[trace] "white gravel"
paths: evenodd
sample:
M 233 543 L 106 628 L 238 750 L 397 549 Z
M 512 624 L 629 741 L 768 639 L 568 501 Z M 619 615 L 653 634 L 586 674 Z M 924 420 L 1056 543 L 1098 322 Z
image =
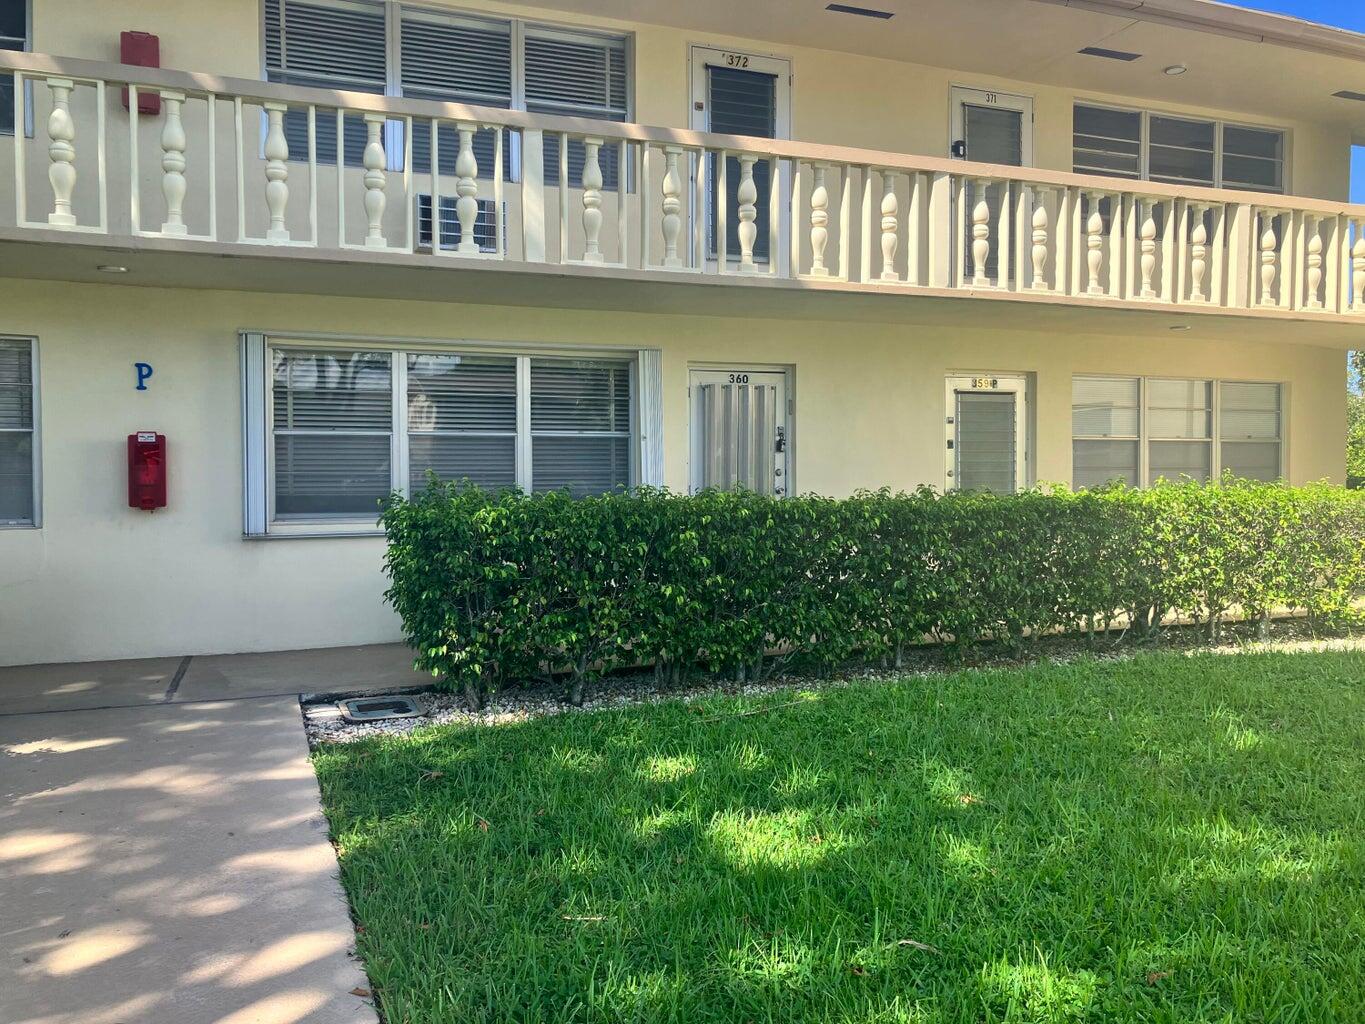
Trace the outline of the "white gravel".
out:
M 309 744 L 356 741 L 370 736 L 405 733 L 439 724 L 504 725 L 556 714 L 574 714 L 675 700 L 694 701 L 722 695 L 758 696 L 779 692 L 823 690 L 870 679 L 892 680 L 922 677 L 949 671 L 998 668 L 1018 664 L 1000 656 L 966 667 L 945 662 L 940 649 L 918 649 L 902 671 L 869 669 L 842 674 L 832 680 L 806 677 L 777 677 L 754 685 L 709 679 L 685 686 L 658 686 L 651 671 L 611 675 L 592 686 L 581 708 L 569 704 L 564 700 L 565 686 L 538 682 L 496 693 L 480 712 L 469 712 L 462 695 L 432 691 L 413 695 L 427 713 L 425 717 L 352 724 L 343 719 L 335 701 L 305 702 L 303 709 Z M 1210 648 L 1194 637 L 1185 638 L 1171 633 L 1172 641 L 1160 649 L 1228 654 L 1252 651 L 1303 652 L 1365 650 L 1365 635 L 1324 640 L 1303 637 L 1290 623 L 1275 624 L 1276 639 L 1266 643 L 1228 642 Z M 1105 647 L 1091 654 L 1080 641 L 1067 642 L 1058 638 L 1045 662 L 1062 663 L 1082 657 L 1124 660 L 1149 648 Z

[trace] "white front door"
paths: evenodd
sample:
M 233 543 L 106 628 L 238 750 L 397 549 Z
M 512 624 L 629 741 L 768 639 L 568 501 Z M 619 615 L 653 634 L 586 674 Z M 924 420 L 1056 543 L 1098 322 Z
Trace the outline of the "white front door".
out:
M 981 374 L 948 377 L 946 387 L 946 459 L 945 490 L 988 490 L 997 493 L 1011 493 L 1029 485 L 1027 463 L 1027 383 L 1024 377 L 1015 375 Z
M 692 492 L 711 487 L 726 489 L 745 488 L 762 494 L 782 496 L 788 493 L 789 469 L 789 419 L 787 374 L 781 371 L 735 369 L 691 371 L 689 387 L 691 422 L 689 478 Z
M 691 128 L 699 131 L 764 138 L 789 138 L 791 133 L 791 64 L 786 59 L 751 53 L 695 46 L 691 47 Z M 766 263 L 770 257 L 770 228 L 771 164 L 761 160 L 754 165 L 754 182 L 757 190 L 754 252 L 755 262 Z M 726 159 L 725 223 L 727 260 L 738 261 L 740 250 L 738 235 L 738 192 L 741 173 L 737 156 Z M 706 173 L 709 183 L 706 216 L 707 258 L 715 260 L 719 251 L 716 233 L 717 184 L 719 177 L 715 155 L 708 158 Z M 780 229 L 784 232 L 789 213 L 782 209 Z

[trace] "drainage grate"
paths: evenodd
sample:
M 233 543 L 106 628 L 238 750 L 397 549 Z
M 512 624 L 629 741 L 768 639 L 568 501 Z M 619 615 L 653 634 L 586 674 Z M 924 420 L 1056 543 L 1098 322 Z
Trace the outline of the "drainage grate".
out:
M 358 698 L 342 701 L 337 705 L 343 718 L 351 722 L 370 722 L 388 719 L 420 717 L 427 713 L 416 700 L 408 696 L 389 696 Z

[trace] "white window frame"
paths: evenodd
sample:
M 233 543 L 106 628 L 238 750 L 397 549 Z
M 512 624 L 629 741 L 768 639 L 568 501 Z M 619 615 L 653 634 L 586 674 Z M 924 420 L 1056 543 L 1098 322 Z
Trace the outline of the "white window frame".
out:
M 1072 164 L 1075 168 L 1075 135 L 1074 116 L 1077 105 L 1140 115 L 1139 158 L 1139 178 L 1126 180 L 1150 181 L 1150 121 L 1153 116 L 1170 119 L 1214 125 L 1214 182 L 1210 187 L 1224 189 L 1224 129 L 1229 127 L 1279 133 L 1282 139 L 1281 171 L 1282 175 L 1281 192 L 1272 194 L 1288 196 L 1293 194 L 1291 182 L 1291 154 L 1292 130 L 1285 125 L 1228 120 L 1189 113 L 1134 106 L 1077 96 L 1073 98 L 1073 121 L 1071 134 Z M 1077 172 L 1089 175 L 1093 172 Z
M 1278 428 L 1276 442 L 1279 446 L 1278 477 L 1288 480 L 1287 406 L 1288 384 L 1283 381 L 1256 379 L 1233 379 L 1192 376 L 1158 375 L 1141 376 L 1130 374 L 1078 373 L 1072 375 L 1073 393 L 1075 380 L 1113 380 L 1138 381 L 1138 435 L 1079 435 L 1074 432 L 1074 399 L 1072 427 L 1072 454 L 1076 441 L 1138 441 L 1138 487 L 1150 487 L 1150 442 L 1174 441 L 1206 443 L 1210 445 L 1210 479 L 1216 481 L 1222 478 L 1222 403 L 1221 388 L 1223 384 L 1257 384 L 1278 387 Z M 1152 437 L 1149 431 L 1149 385 L 1151 381 L 1196 382 L 1210 385 L 1211 416 L 1210 435 L 1206 438 Z M 1076 487 L 1074 465 L 1071 472 L 1072 487 Z
M 31 401 L 32 415 L 30 428 L 27 432 L 31 435 L 32 515 L 30 520 L 16 520 L 0 519 L 0 530 L 17 529 L 40 529 L 42 525 L 42 463 L 39 344 L 37 336 L 0 334 L 0 341 L 26 343 L 29 347 L 32 397 Z M 25 433 L 21 429 L 3 432 Z
M 24 120 L 24 136 L 32 139 L 34 130 L 33 117 L 32 86 L 32 80 L 25 78 L 23 82 L 24 96 L 23 106 Z M 24 0 L 24 29 L 23 46 L 21 52 L 31 52 L 33 37 L 33 0 Z M 0 138 L 17 134 L 18 128 L 17 122 L 13 130 L 9 132 L 0 131 Z M 4 37 L 8 39 L 13 39 L 18 37 Z
M 630 422 L 630 486 L 663 486 L 662 361 L 660 350 L 486 341 L 345 336 L 288 331 L 244 331 L 240 334 L 242 383 L 244 538 L 382 535 L 374 517 L 323 516 L 277 520 L 274 511 L 274 455 L 272 350 L 281 350 L 385 352 L 391 356 L 393 424 L 391 451 L 391 490 L 407 495 L 409 479 L 408 435 L 405 408 L 407 356 L 414 353 L 453 354 L 463 353 L 517 358 L 518 383 L 517 483 L 524 490 L 531 490 L 530 364 L 533 359 L 604 360 L 628 365 L 631 391 Z
M 604 28 L 513 16 L 498 16 L 485 11 L 427 3 L 414 3 L 403 0 L 364 0 L 383 7 L 386 27 L 386 84 L 384 96 L 402 97 L 402 22 L 404 11 L 409 10 L 483 23 L 509 26 L 511 54 L 511 95 L 510 110 L 523 111 L 527 110 L 525 63 L 525 37 L 528 29 L 623 41 L 625 50 L 626 102 L 625 123 L 634 121 L 636 96 L 635 33 Z M 391 120 L 386 125 L 385 151 L 389 154 L 389 172 L 403 171 L 402 160 L 405 147 L 402 136 L 403 121 Z M 259 0 L 259 33 L 261 80 L 268 80 L 267 49 L 266 0 Z M 519 181 L 521 176 L 520 134 L 512 132 L 506 158 L 510 181 Z M 324 5 L 327 0 L 309 0 Z

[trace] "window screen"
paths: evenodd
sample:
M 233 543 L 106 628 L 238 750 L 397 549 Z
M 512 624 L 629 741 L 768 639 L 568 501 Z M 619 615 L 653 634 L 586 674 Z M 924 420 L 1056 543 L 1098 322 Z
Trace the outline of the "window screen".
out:
M 267 80 L 306 87 L 384 94 L 387 83 L 387 30 L 384 4 L 370 0 L 265 0 L 265 40 Z M 285 118 L 285 131 L 291 159 L 306 159 L 308 151 L 307 111 L 290 109 Z M 318 110 L 316 126 L 317 159 L 323 163 L 336 160 L 336 128 L 334 111 Z M 361 117 L 350 117 L 345 124 L 346 163 L 361 166 L 367 131 Z
M 1227 187 L 1277 193 L 1283 192 L 1284 136 L 1283 132 L 1227 125 L 1223 129 L 1223 184 Z
M 516 485 L 517 386 L 515 358 L 423 353 L 407 355 L 407 419 L 409 450 L 409 485 L 413 492 L 424 487 L 429 469 L 445 480 L 465 480 L 492 489 Z
M 1136 378 L 1102 378 L 1076 377 L 1073 381 L 1073 487 L 1096 487 L 1117 481 L 1136 487 L 1140 481 L 1140 381 Z
M 769 138 L 775 137 L 777 128 L 777 77 L 771 74 L 723 67 L 708 66 L 709 130 L 716 133 Z M 769 257 L 770 226 L 771 170 L 768 162 L 760 160 L 752 166 L 756 192 L 754 257 L 760 261 Z M 726 251 L 730 258 L 737 259 L 741 249 L 739 238 L 738 193 L 741 172 L 739 158 L 731 157 L 726 159 Z M 715 153 L 708 157 L 707 173 L 712 183 L 708 226 L 710 253 L 717 254 L 715 203 L 715 190 L 719 181 Z
M 1285 133 L 1278 130 L 1242 126 L 1078 103 L 1073 107 L 1073 171 L 1129 179 L 1146 179 L 1184 185 L 1244 189 L 1275 193 L 1284 192 Z M 1221 140 L 1221 162 L 1215 144 Z
M 0 0 L 0 49 L 27 50 L 27 0 Z M 13 76 L 7 73 L 0 77 L 0 134 L 12 134 L 14 130 L 14 97 Z
M 1149 120 L 1149 179 L 1156 181 L 1212 187 L 1215 183 L 1214 159 L 1216 128 L 1215 123 L 1152 115 Z
M 566 489 L 575 496 L 603 493 L 630 486 L 630 370 L 625 364 L 564 360 L 531 360 L 530 398 L 533 489 L 538 492 Z
M 29 525 L 35 523 L 35 476 L 34 443 L 35 437 L 33 353 L 32 343 L 27 340 L 0 339 L 0 525 Z
M 379 503 L 391 490 L 392 378 L 389 353 L 357 351 L 310 351 L 276 350 L 273 355 L 273 409 L 275 512 L 280 519 L 335 516 L 358 518 L 377 517 Z
M 1113 109 L 1077 104 L 1073 110 L 1073 170 L 1077 173 L 1087 173 L 1133 179 L 1142 178 L 1141 138 L 1142 132 L 1142 116 L 1140 112 Z
M 1017 480 L 1016 394 L 1003 392 L 958 392 L 956 406 L 956 463 L 958 487 L 964 490 L 987 490 L 999 493 L 1010 493 L 1015 491 Z

